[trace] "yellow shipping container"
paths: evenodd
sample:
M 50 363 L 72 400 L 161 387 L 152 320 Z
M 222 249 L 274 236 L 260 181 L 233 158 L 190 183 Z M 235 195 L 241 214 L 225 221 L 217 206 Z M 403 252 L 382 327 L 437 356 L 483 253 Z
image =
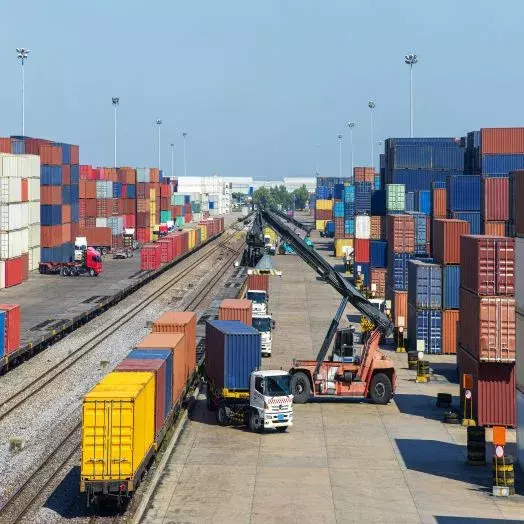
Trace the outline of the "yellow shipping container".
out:
M 343 257 L 348 248 L 351 248 L 350 252 L 351 250 L 352 252 L 353 244 L 353 239 L 335 239 L 334 242 L 335 252 L 335 256 L 338 257 Z
M 202 243 L 206 241 L 207 239 L 207 227 L 203 225 L 199 225 L 198 227 L 200 230 L 201 237 L 201 241 Z
M 329 221 L 327 220 L 316 220 L 315 229 L 319 231 L 324 231 L 326 223 Z
M 108 375 L 84 397 L 81 448 L 81 491 L 85 491 L 87 481 L 127 481 L 127 489 L 133 490 L 135 476 L 154 450 L 155 377 L 153 372 L 113 372 Z
M 316 201 L 316 209 L 321 210 L 332 210 L 333 206 L 333 201 L 331 200 L 322 200 L 322 199 Z
M 155 188 L 150 188 L 150 192 L 149 197 L 150 195 L 150 200 L 151 202 L 155 202 L 156 198 L 156 193 Z

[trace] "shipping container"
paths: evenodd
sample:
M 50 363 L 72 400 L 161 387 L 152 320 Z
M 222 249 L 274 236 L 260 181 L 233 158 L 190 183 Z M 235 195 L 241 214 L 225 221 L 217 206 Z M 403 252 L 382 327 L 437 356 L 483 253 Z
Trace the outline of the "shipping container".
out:
M 415 192 L 411 191 L 405 193 L 405 211 L 414 211 L 415 209 Z
M 82 411 L 81 468 L 80 476 L 83 481 L 130 480 L 137 473 L 154 446 L 155 376 L 150 372 L 121 372 L 117 373 L 113 372 L 102 379 L 84 398 Z M 111 435 L 110 439 L 105 437 Z
M 355 182 L 355 213 L 371 213 L 371 204 L 372 184 L 369 182 Z
M 355 220 L 355 237 L 359 239 L 370 239 L 371 230 L 370 232 L 371 224 L 370 215 L 356 215 Z
M 458 328 L 457 324 L 460 316 L 459 310 L 453 309 L 445 309 L 442 313 L 441 341 L 443 354 L 456 354 L 457 348 L 457 332 Z
M 433 256 L 438 263 L 443 264 L 460 264 L 460 237 L 463 235 L 468 235 L 470 231 L 468 222 L 454 219 L 439 219 L 433 221 Z
M 396 328 L 402 327 L 407 329 L 408 325 L 408 306 L 407 291 L 392 291 L 393 297 L 392 303 L 394 324 Z
M 6 333 L 6 312 L 4 311 L 0 311 L 0 333 Z M 6 341 L 5 339 L 5 335 L 1 337 L 0 338 L 0 358 L 3 358 L 5 355 L 5 345 Z
M 436 182 L 445 182 L 449 176 L 462 175 L 464 171 L 460 170 L 444 170 L 440 171 L 432 170 L 425 170 L 398 169 L 385 172 L 385 180 L 386 184 L 401 184 L 405 186 L 405 192 L 427 190 Z
M 410 343 L 410 348 L 417 351 L 417 341 L 420 340 L 424 341 L 425 347 L 424 352 L 430 354 L 442 354 L 441 337 L 441 332 L 442 314 L 440 310 L 425 310 L 417 309 L 408 303 L 408 336 Z
M 353 251 L 354 240 L 349 238 L 336 238 L 334 241 L 334 251 L 335 257 L 339 258 L 344 257 L 347 252 L 352 253 Z
M 364 239 L 354 239 L 354 259 L 355 263 L 361 262 L 362 263 L 366 263 L 370 262 L 370 240 Z
M 211 320 L 206 323 L 206 344 L 205 367 L 207 376 L 212 380 L 215 387 L 219 389 L 236 390 L 249 390 L 249 383 L 251 372 L 261 368 L 261 335 L 257 330 L 238 321 Z
M 370 238 L 373 240 L 385 240 L 386 230 L 385 217 L 381 216 L 370 216 Z
M 427 263 L 420 260 L 411 260 L 408 264 L 408 303 L 416 309 L 441 309 L 442 303 L 442 267 L 436 264 Z
M 415 228 L 413 216 L 408 214 L 387 214 L 387 238 L 390 249 L 395 253 L 413 253 L 415 248 Z
M 482 204 L 481 210 L 483 219 L 489 221 L 504 221 L 509 220 L 509 178 L 505 177 L 499 178 L 482 178 L 481 204 Z
M 370 259 L 372 268 L 387 268 L 387 241 L 373 240 L 370 243 Z
M 370 274 L 370 287 L 371 291 L 374 291 L 374 298 L 386 298 L 386 287 L 387 273 L 387 269 L 381 268 L 377 268 L 371 267 Z
M 111 247 L 112 243 L 112 235 L 111 228 L 107 227 L 96 227 L 92 228 L 80 228 L 78 237 L 86 237 L 87 241 L 87 245 L 93 247 L 95 246 L 100 247 L 104 246 Z
M 173 249 L 173 245 L 171 240 L 165 239 L 160 239 L 157 243 L 160 247 L 160 258 L 162 263 L 167 263 L 171 262 L 174 258 Z
M 479 295 L 513 295 L 515 291 L 515 241 L 511 238 L 486 236 L 482 235 L 467 235 L 461 237 L 461 286 Z
M 224 299 L 220 304 L 218 312 L 218 320 L 237 320 L 249 326 L 252 326 L 252 301 L 245 299 Z
M 471 235 L 472 234 L 480 234 L 482 229 L 481 220 L 481 213 L 478 211 L 456 211 L 454 212 L 450 212 L 450 218 L 458 220 L 462 220 L 468 222 L 470 227 L 469 231 Z
M 161 264 L 161 246 L 157 243 L 155 244 L 146 244 L 142 246 L 141 253 L 141 270 L 155 270 L 159 268 Z
M 393 253 L 389 248 L 388 253 L 388 278 L 387 282 L 389 287 L 396 291 L 408 291 L 408 267 L 409 261 L 415 256 L 410 253 Z
M 459 290 L 460 286 L 460 276 L 461 274 L 460 265 L 444 265 L 442 268 L 442 301 L 443 309 L 459 309 L 460 305 L 460 294 Z
M 462 288 L 460 288 L 460 325 L 459 344 L 476 358 L 482 361 L 501 362 L 514 362 L 516 349 L 516 332 L 515 301 L 514 297 L 482 297 Z
M 459 346 L 457 350 L 457 362 L 459 373 L 460 394 L 461 404 L 460 410 L 464 414 L 464 390 L 462 378 L 464 374 L 471 375 L 473 380 L 472 398 L 472 415 L 478 426 L 501 426 L 516 427 L 516 391 L 515 368 L 514 364 L 507 364 L 480 362 L 466 350 Z
M 433 187 L 431 193 L 431 214 L 433 218 L 446 218 L 447 214 L 447 193 L 446 188 Z
M 0 304 L 0 310 L 5 312 L 4 351 L 6 355 L 8 355 L 18 349 L 20 346 L 21 316 L 21 312 L 20 305 L 16 304 Z
M 417 211 L 429 215 L 431 214 L 431 190 L 421 190 L 416 192 L 415 197 L 415 211 Z
M 524 279 L 521 272 L 515 280 L 515 289 L 516 309 L 524 316 Z M 524 238 L 517 237 L 515 240 L 515 267 L 520 268 L 524 267 Z
M 447 203 L 448 211 L 476 211 L 480 212 L 481 204 L 481 176 L 465 175 L 457 176 L 447 177 Z
M 490 222 L 484 221 L 482 224 L 482 235 L 505 237 L 503 236 L 514 236 L 514 234 L 509 234 L 510 232 L 509 223 L 506 221 L 498 222 L 488 221 Z
M 405 194 L 406 192 L 404 184 L 386 184 L 386 211 L 404 211 L 406 207 Z

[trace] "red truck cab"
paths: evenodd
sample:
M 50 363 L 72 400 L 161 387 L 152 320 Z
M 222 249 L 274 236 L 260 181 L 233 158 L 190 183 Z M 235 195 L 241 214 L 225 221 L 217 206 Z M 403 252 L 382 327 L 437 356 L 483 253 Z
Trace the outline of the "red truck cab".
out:
M 103 269 L 102 258 L 100 253 L 94 249 L 89 246 L 86 251 L 85 260 L 85 266 L 88 271 L 92 269 L 97 276 L 102 273 Z

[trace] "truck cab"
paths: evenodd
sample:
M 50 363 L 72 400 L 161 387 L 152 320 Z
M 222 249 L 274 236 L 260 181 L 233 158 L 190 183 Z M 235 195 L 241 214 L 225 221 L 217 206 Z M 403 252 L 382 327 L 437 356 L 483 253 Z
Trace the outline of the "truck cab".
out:
M 271 315 L 267 315 L 253 316 L 252 321 L 252 327 L 256 329 L 260 332 L 261 336 L 261 350 L 262 356 L 269 357 L 271 356 L 272 346 L 272 329 L 274 329 L 275 323 L 272 319 Z
M 263 316 L 268 314 L 268 296 L 266 290 L 248 290 L 246 294 L 246 299 L 251 300 L 253 304 L 252 305 L 252 311 L 253 317 Z

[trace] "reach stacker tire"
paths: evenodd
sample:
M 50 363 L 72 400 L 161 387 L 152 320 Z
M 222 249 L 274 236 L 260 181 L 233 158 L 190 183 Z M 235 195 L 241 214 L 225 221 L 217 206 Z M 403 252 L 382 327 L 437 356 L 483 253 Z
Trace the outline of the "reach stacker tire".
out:
M 375 404 L 384 405 L 390 401 L 392 397 L 392 390 L 393 390 L 391 381 L 388 376 L 382 373 L 377 373 L 373 378 L 371 382 L 370 391 L 370 396 L 372 400 Z
M 293 402 L 298 404 L 302 404 L 307 402 L 310 398 L 311 394 L 311 387 L 308 376 L 302 372 L 297 372 L 292 375 L 290 383 L 291 387 L 291 392 L 293 395 Z

